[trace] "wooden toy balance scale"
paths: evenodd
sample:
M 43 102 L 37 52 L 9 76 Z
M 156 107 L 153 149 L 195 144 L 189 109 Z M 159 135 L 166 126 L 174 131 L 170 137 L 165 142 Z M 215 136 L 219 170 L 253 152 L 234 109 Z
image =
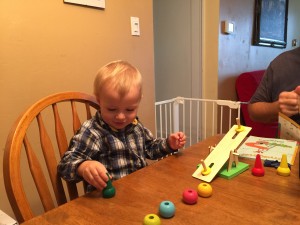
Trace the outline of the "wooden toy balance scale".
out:
M 234 177 L 243 172 L 249 168 L 249 164 L 243 163 L 238 161 L 238 155 L 236 150 L 241 143 L 248 134 L 252 128 L 240 125 L 239 119 L 237 119 L 237 125 L 234 125 L 227 133 L 218 144 L 210 153 L 205 160 L 201 160 L 201 163 L 193 174 L 192 176 L 198 179 L 202 180 L 206 182 L 211 182 L 218 173 L 222 178 L 230 179 Z M 227 167 L 225 164 L 228 160 Z

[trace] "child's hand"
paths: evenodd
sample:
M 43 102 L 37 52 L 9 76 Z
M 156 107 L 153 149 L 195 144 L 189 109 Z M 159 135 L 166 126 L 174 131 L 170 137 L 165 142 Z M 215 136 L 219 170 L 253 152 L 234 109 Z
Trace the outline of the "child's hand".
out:
M 170 135 L 167 141 L 168 141 L 169 146 L 173 149 L 178 149 L 183 147 L 186 142 L 186 137 L 184 133 L 182 132 L 176 132 L 178 133 L 174 133 Z
M 90 184 L 96 188 L 101 191 L 106 187 L 106 183 L 108 180 L 106 167 L 105 169 L 104 165 L 97 161 L 87 160 L 89 161 L 84 161 L 84 162 L 80 164 L 77 171 L 79 175 L 83 177 L 85 181 L 86 181 Z

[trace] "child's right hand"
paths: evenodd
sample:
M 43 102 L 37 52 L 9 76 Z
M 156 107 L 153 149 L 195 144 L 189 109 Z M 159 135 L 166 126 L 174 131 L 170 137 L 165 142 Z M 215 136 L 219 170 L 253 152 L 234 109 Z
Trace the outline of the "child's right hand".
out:
M 108 180 L 106 167 L 105 169 L 104 165 L 97 161 L 87 160 L 80 164 L 80 165 L 77 170 L 77 172 L 83 179 L 96 188 L 100 191 L 101 191 L 105 188 L 107 184 L 106 183 Z

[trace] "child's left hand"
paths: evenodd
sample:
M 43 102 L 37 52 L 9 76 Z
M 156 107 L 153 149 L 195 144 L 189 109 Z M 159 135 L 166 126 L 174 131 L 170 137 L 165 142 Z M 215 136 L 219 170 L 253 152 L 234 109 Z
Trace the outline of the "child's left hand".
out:
M 182 132 L 176 132 L 178 133 L 174 133 L 170 135 L 167 141 L 168 141 L 169 146 L 173 149 L 179 149 L 183 147 L 185 145 L 186 141 L 186 137 L 184 133 Z

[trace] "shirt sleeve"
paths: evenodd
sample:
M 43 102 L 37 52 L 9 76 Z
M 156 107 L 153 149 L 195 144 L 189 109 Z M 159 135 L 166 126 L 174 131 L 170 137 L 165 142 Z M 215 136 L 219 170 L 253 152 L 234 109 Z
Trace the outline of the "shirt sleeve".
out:
M 99 146 L 100 141 L 96 141 L 97 137 L 88 129 L 81 128 L 81 130 L 71 139 L 70 144 L 68 149 L 65 153 L 58 165 L 57 169 L 59 174 L 64 180 L 74 182 L 78 182 L 84 179 L 78 175 L 77 170 L 81 163 L 87 160 L 92 160 L 94 154 L 99 151 L 100 147 Z
M 144 127 L 145 138 L 146 152 L 146 157 L 149 159 L 155 160 L 163 157 L 171 153 L 177 152 L 168 147 L 167 140 L 166 138 L 154 138 L 154 137 L 150 130 Z
M 260 83 L 250 100 L 250 103 L 263 102 L 272 102 L 272 88 L 273 70 L 271 66 L 269 66 L 264 74 Z

